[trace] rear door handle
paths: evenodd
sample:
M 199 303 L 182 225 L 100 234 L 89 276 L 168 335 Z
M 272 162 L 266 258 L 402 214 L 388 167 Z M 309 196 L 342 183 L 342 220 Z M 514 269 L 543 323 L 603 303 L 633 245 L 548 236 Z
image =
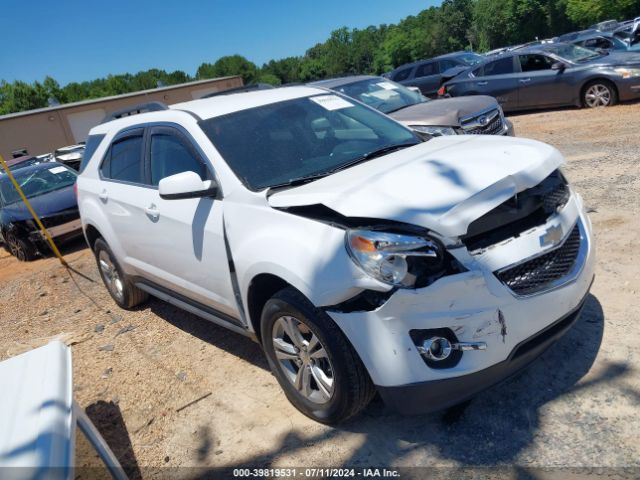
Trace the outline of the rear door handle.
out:
M 526 78 L 522 79 L 519 79 L 520 83 L 529 83 L 531 80 L 531 78 Z
M 476 85 L 481 86 L 485 86 L 489 83 L 486 81 L 481 81 L 476 83 L 478 84 Z
M 108 194 L 106 190 L 102 190 L 102 191 L 98 196 L 101 200 L 106 201 L 108 198 Z
M 145 212 L 150 218 L 155 219 L 159 217 L 159 211 L 156 206 L 156 205 L 152 203 L 152 204 L 145 208 Z

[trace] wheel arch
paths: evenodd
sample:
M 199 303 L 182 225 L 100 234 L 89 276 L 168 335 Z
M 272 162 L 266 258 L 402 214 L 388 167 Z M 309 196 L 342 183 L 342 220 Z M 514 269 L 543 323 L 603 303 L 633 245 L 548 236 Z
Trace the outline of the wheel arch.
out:
M 92 252 L 94 247 L 95 241 L 99 238 L 104 238 L 100 232 L 97 227 L 90 223 L 87 223 L 84 229 L 84 234 L 86 242 Z
M 290 286 L 294 286 L 279 276 L 271 273 L 261 273 L 252 278 L 249 284 L 247 292 L 247 310 L 250 324 L 259 342 L 261 342 L 260 326 L 262 311 L 267 301 L 279 291 Z

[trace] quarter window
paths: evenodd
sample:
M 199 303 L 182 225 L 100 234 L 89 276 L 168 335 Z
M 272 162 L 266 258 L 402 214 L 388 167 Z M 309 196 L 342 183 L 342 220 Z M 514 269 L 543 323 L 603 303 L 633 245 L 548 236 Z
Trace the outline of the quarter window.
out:
M 153 186 L 157 186 L 160 180 L 166 177 L 187 171 L 192 171 L 198 174 L 204 181 L 206 178 L 206 170 L 204 164 L 199 161 L 192 153 L 188 147 L 176 136 L 165 134 L 153 134 L 151 137 L 150 158 L 151 162 L 151 182 Z
M 400 82 L 409 78 L 411 72 L 413 68 L 414 67 L 410 67 L 405 69 L 401 70 L 394 74 L 393 79 L 394 81 L 399 82 Z

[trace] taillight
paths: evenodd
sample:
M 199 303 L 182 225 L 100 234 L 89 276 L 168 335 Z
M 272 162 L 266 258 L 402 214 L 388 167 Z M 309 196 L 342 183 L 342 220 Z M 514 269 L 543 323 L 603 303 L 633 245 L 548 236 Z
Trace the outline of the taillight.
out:
M 73 186 L 73 190 L 76 198 L 77 201 L 78 199 L 78 188 L 77 181 L 76 181 Z
M 437 94 L 439 96 L 444 96 L 446 92 L 445 86 L 443 85 L 438 89 Z

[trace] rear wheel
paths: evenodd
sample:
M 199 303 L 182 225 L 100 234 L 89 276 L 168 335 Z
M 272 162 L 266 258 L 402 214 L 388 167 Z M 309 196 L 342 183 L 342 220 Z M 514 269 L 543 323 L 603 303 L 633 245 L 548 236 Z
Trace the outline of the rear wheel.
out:
M 20 261 L 29 261 L 34 260 L 37 254 L 37 250 L 33 244 L 27 240 L 22 239 L 13 234 L 7 234 L 6 239 L 6 246 L 10 253 Z
M 326 313 L 317 308 L 295 289 L 289 287 L 280 291 L 269 300 L 264 307 L 261 322 L 261 331 L 263 346 L 272 371 L 292 404 L 304 414 L 317 421 L 329 424 L 341 422 L 357 414 L 368 404 L 375 393 L 374 387 L 359 357 L 340 329 Z
M 103 239 L 99 238 L 94 242 L 94 252 L 101 277 L 107 289 L 114 300 L 121 308 L 128 309 L 132 308 L 142 303 L 148 299 L 148 294 L 134 285 L 127 277 L 121 269 L 109 247 Z
M 605 107 L 613 105 L 617 102 L 617 93 L 615 87 L 610 82 L 603 80 L 597 80 L 589 83 L 583 88 L 583 106 L 590 108 Z

